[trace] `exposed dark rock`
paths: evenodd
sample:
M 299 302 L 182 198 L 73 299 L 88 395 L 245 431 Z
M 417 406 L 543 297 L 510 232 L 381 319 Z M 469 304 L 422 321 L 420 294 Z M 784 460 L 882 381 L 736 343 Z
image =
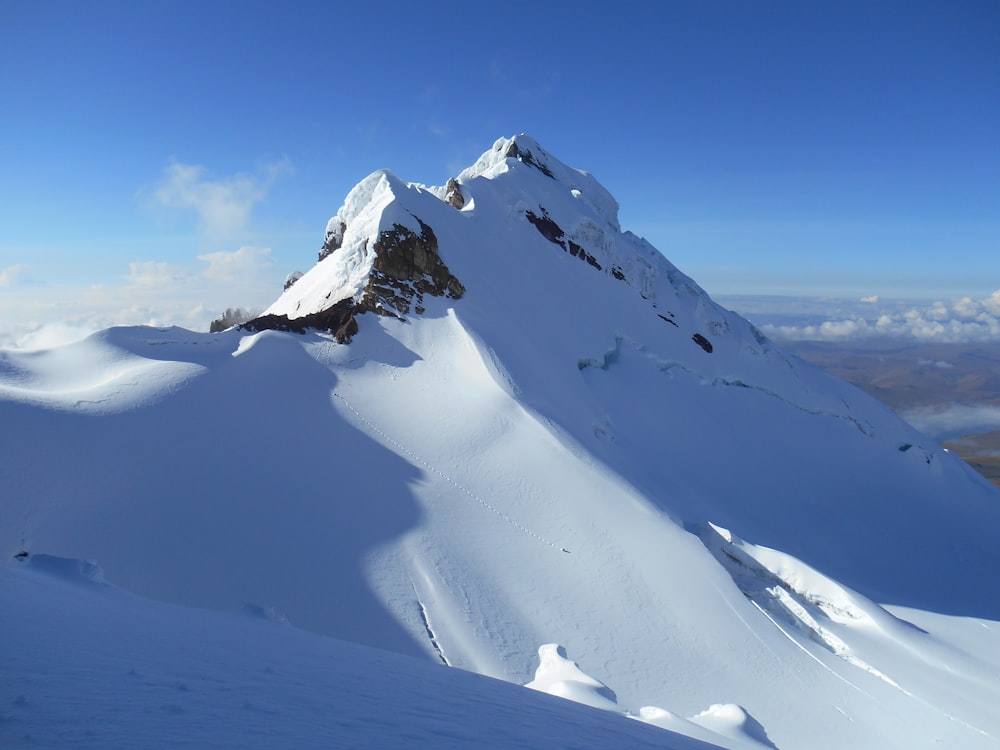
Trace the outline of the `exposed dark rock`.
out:
M 540 207 L 542 212 L 540 216 L 531 211 L 526 211 L 526 217 L 546 239 L 558 245 L 573 256 L 581 259 L 597 269 L 602 271 L 602 267 L 595 257 L 582 248 L 579 244 L 567 238 L 564 232 L 548 215 L 544 208 Z
M 709 340 L 699 333 L 695 333 L 692 337 L 692 340 L 708 353 L 712 353 L 713 347 Z
M 515 158 L 525 164 L 533 167 L 537 169 L 547 176 L 554 179 L 554 175 L 547 167 L 536 160 L 530 151 L 519 148 L 516 142 L 511 142 L 505 155 L 508 158 Z
M 411 302 L 423 308 L 424 295 L 459 299 L 465 294 L 464 286 L 451 273 L 438 254 L 438 242 L 431 228 L 418 218 L 421 231 L 419 235 L 403 225 L 396 224 L 390 229 L 382 232 L 374 246 L 376 257 L 363 300 L 369 309 L 384 314 L 409 314 Z
M 253 316 L 251 312 L 242 308 L 227 308 L 224 314 L 214 320 L 210 323 L 209 333 L 213 333 L 220 332 L 250 320 Z
M 303 333 L 310 329 L 328 330 L 341 343 L 349 343 L 358 330 L 357 316 L 366 312 L 400 318 L 409 313 L 412 306 L 418 315 L 426 310 L 425 295 L 458 299 L 464 295 L 466 289 L 449 270 L 438 254 L 438 241 L 431 228 L 418 218 L 420 234 L 400 224 L 381 232 L 373 247 L 376 257 L 368 280 L 357 303 L 352 299 L 336 301 L 324 311 L 290 319 L 287 315 L 265 315 L 249 321 L 240 327 L 251 330 L 279 330 Z
M 358 330 L 358 325 L 354 317 L 357 310 L 352 299 L 340 301 L 323 311 L 291 319 L 286 315 L 277 315 L 271 314 L 259 317 L 242 324 L 239 328 L 253 331 L 274 330 L 304 333 L 312 328 L 332 332 L 339 343 L 348 343 Z
M 341 247 L 343 240 L 344 233 L 346 232 L 346 224 L 340 221 L 339 228 L 327 232 L 325 237 L 323 246 L 319 253 L 318 260 L 322 260 Z
M 570 254 L 581 259 L 586 261 L 589 264 L 599 270 L 603 270 L 601 266 L 594 256 L 588 253 L 578 244 L 571 240 L 567 240 L 567 244 Z
M 287 276 L 283 286 L 284 290 L 288 289 L 296 283 L 303 275 L 303 273 L 298 271 L 294 271 Z
M 541 217 L 531 211 L 526 211 L 526 217 L 546 239 L 556 244 L 563 245 L 564 232 L 547 214 L 543 207 Z
M 611 275 L 618 280 L 625 281 L 626 279 L 625 275 L 619 267 L 615 266 L 611 270 Z
M 457 210 L 461 210 L 465 204 L 465 199 L 461 191 L 460 186 L 455 178 L 449 178 L 446 187 L 446 194 L 445 201 Z
M 677 323 L 670 317 L 665 316 L 657 312 L 658 317 L 670 324 L 677 327 Z

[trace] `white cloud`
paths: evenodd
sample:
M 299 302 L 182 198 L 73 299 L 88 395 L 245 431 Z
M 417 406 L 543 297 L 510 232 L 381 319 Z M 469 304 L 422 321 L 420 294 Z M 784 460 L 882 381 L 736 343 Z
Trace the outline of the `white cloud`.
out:
M 25 276 L 30 267 L 25 264 L 16 264 L 2 269 L 0 269 L 0 287 L 12 285 Z
M 161 286 L 171 284 L 186 277 L 188 273 L 183 269 L 165 262 L 153 261 L 137 261 L 130 263 L 129 279 L 132 284 L 138 286 Z
M 860 302 L 868 304 L 876 304 L 880 302 L 880 296 L 876 295 L 869 296 L 860 298 Z
M 926 407 L 905 412 L 900 415 L 908 422 L 922 432 L 936 439 L 941 440 L 959 437 L 968 434 L 977 434 L 1000 429 L 1000 407 L 986 404 L 952 404 L 945 407 Z
M 198 259 L 209 264 L 202 274 L 207 278 L 222 281 L 233 281 L 245 278 L 250 278 L 273 265 L 269 257 L 271 250 L 267 248 L 245 246 L 233 251 L 220 251 L 198 256 Z
M 951 312 L 948 307 L 942 302 L 934 302 L 931 306 L 924 314 L 932 319 L 936 321 L 945 321 L 949 319 L 951 315 Z
M 976 300 L 966 296 L 957 300 L 921 303 L 889 302 L 876 297 L 862 299 L 852 306 L 833 300 L 829 301 L 825 320 L 821 309 L 807 316 L 807 322 L 781 320 L 797 316 L 777 314 L 773 305 L 767 312 L 757 315 L 747 312 L 767 335 L 780 339 L 841 341 L 877 337 L 912 339 L 926 343 L 963 343 L 1000 340 L 1000 289 L 985 299 Z
M 974 318 L 983 311 L 982 305 L 978 302 L 968 297 L 965 297 L 958 300 L 953 303 L 953 309 L 956 315 L 966 318 Z
M 47 294 L 43 297 L 28 285 L 11 286 L 0 294 L 0 348 L 44 348 L 69 342 L 93 332 L 117 325 L 175 325 L 193 330 L 207 331 L 210 322 L 230 307 L 241 307 L 257 313 L 281 295 L 283 274 L 274 275 L 266 248 L 241 248 L 231 252 L 214 253 L 202 258 L 207 267 L 178 265 L 152 260 L 131 262 L 118 283 L 88 285 L 64 279 L 45 279 Z
M 1000 316 L 1000 290 L 998 290 L 993 292 L 990 297 L 982 301 L 983 309 L 989 314 L 995 316 Z
M 247 230 L 254 206 L 264 200 L 272 184 L 278 177 L 291 171 L 291 164 L 286 158 L 264 166 L 256 173 L 241 173 L 217 179 L 209 179 L 203 166 L 173 162 L 166 168 L 163 178 L 151 191 L 146 191 L 147 198 L 153 206 L 170 209 L 193 211 L 199 218 L 202 232 L 214 240 L 233 237 Z
M 452 128 L 435 120 L 433 120 L 428 123 L 428 130 L 430 134 L 436 137 L 441 138 L 449 137 L 452 133 Z
M 292 170 L 289 160 L 278 160 L 252 171 L 215 178 L 203 166 L 174 162 L 168 165 L 157 183 L 139 191 L 139 199 L 152 209 L 185 214 L 197 220 L 202 234 L 198 243 L 208 252 L 181 260 L 144 259 L 132 261 L 119 279 L 95 287 L 60 268 L 44 273 L 33 267 L 30 282 L 42 276 L 46 292 L 43 296 L 24 280 L 29 269 L 23 263 L 0 269 L 0 347 L 37 347 L 59 344 L 114 325 L 174 325 L 206 331 L 210 322 L 228 308 L 236 306 L 256 312 L 266 307 L 281 294 L 283 273 L 275 274 L 270 248 L 251 245 L 254 211 L 264 201 L 275 181 Z

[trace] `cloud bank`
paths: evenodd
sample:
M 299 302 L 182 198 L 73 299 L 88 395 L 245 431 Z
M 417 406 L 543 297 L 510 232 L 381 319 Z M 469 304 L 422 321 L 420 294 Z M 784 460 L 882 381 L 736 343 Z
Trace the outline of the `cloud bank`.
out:
M 738 298 L 733 305 L 735 309 L 753 320 L 764 333 L 775 339 L 798 340 L 843 341 L 882 338 L 910 340 L 925 343 L 970 343 L 1000 340 L 1000 289 L 983 299 L 967 297 L 947 301 L 915 302 L 884 300 L 876 296 L 862 298 L 853 303 L 840 300 L 810 300 L 787 298 L 783 306 L 774 298 L 770 298 L 769 304 L 755 303 L 752 298 Z
M 0 348 L 39 349 L 72 342 L 104 328 L 119 325 L 175 325 L 197 330 L 208 330 L 209 323 L 229 308 L 238 306 L 258 313 L 280 295 L 286 273 L 276 271 L 271 248 L 241 243 L 260 235 L 253 226 L 253 210 L 266 200 L 275 181 L 292 170 L 290 162 L 284 158 L 250 171 L 217 178 L 211 177 L 203 166 L 173 162 L 166 167 L 158 182 L 139 191 L 138 198 L 150 209 L 187 215 L 198 221 L 198 238 L 182 240 L 159 257 L 131 260 L 125 268 L 105 267 L 92 274 L 85 263 L 73 271 L 50 265 L 47 271 L 21 263 L 0 268 Z
M 979 434 L 1000 429 L 1000 407 L 987 404 L 952 404 L 942 407 L 924 407 L 903 412 L 899 415 L 923 433 L 939 440 L 952 439 L 971 434 Z
M 258 313 L 281 294 L 284 275 L 274 273 L 269 248 L 245 246 L 232 251 L 220 251 L 196 257 L 200 265 L 148 260 L 131 262 L 119 282 L 88 285 L 39 281 L 46 293 L 39 296 L 37 286 L 20 285 L 8 287 L 0 297 L 0 348 L 39 349 L 73 342 L 102 329 L 118 325 L 175 325 L 195 330 L 208 330 L 209 323 L 228 307 L 239 306 Z
M 198 260 L 208 263 L 208 267 L 202 272 L 206 278 L 223 281 L 233 281 L 254 277 L 273 266 L 269 257 L 271 249 L 245 246 L 233 251 L 220 251 L 198 256 Z
M 29 266 L 25 264 L 16 264 L 0 269 L 0 287 L 12 285 L 23 279 L 29 270 Z

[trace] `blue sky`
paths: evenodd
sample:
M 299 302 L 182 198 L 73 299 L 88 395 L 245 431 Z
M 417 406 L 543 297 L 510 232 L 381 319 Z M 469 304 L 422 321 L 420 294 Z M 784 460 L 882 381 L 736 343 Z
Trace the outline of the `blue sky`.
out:
M 593 173 L 620 200 L 622 226 L 644 236 L 714 295 L 769 295 L 987 300 L 1000 286 L 1000 8 L 997 2 L 567 2 L 330 4 L 242 2 L 30 2 L 7 0 L 0 6 L 0 321 L 0 343 L 56 320 L 80 327 L 147 322 L 200 325 L 228 306 L 262 306 L 273 300 L 287 272 L 312 265 L 326 223 L 354 184 L 376 168 L 389 167 L 404 179 L 438 185 L 474 160 L 498 137 L 527 131 L 561 160 Z

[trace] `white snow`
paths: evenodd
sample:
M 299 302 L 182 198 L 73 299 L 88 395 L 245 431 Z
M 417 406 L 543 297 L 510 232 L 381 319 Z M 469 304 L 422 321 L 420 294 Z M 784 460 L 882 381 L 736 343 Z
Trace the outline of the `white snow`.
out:
M 613 710 L 617 708 L 614 693 L 604 684 L 583 672 L 576 663 L 569 660 L 563 648 L 557 644 L 545 644 L 538 649 L 539 665 L 535 673 L 535 677 L 526 687 L 570 700 L 606 710 Z
M 762 727 L 741 707 L 730 704 L 714 704 L 704 711 L 686 720 L 664 709 L 648 706 L 641 707 L 637 715 L 624 711 L 623 715 L 684 735 L 734 750 L 748 749 L 758 750 L 762 747 L 775 747 L 769 741 Z M 577 664 L 569 659 L 564 648 L 556 644 L 544 644 L 538 649 L 539 663 L 534 678 L 526 687 L 607 711 L 620 712 L 614 692 L 607 686 L 584 672 Z
M 98 414 L 113 410 L 122 410 L 153 402 L 205 370 L 201 366 L 190 363 L 142 357 L 126 352 L 115 346 L 114 333 L 110 331 L 91 335 L 82 341 L 54 349 L 29 352 L 0 350 L 0 398 L 52 408 Z M 175 331 L 183 337 L 190 333 L 179 329 L 162 329 Z
M 739 316 L 723 309 L 647 244 L 617 227 L 617 206 L 592 177 L 563 165 L 528 138 L 515 138 L 522 159 L 504 158 L 511 141 L 502 140 L 459 178 L 466 203 L 460 212 L 440 200 L 444 193 L 377 172 L 357 186 L 330 225 L 346 224 L 342 247 L 304 274 L 269 310 L 295 318 L 358 294 L 371 268 L 377 233 L 397 223 L 433 228 L 443 260 L 467 290 L 460 300 L 426 298 L 426 314 L 404 320 L 363 314 L 353 343 L 340 346 L 325 334 L 200 334 L 177 329 L 115 328 L 70 347 L 37 353 L 0 352 L 0 552 L 97 560 L 115 585 L 151 600 L 135 607 L 161 624 L 129 621 L 99 648 L 74 657 L 74 628 L 54 614 L 112 596 L 53 582 L 11 562 L 2 578 L 35 619 L 14 617 L 4 605 L 1 655 L 23 679 L 45 665 L 47 680 L 115 701 L 116 647 L 170 678 L 170 661 L 152 639 L 126 635 L 191 627 L 176 639 L 207 659 L 213 643 L 253 643 L 252 649 L 229 652 L 205 673 L 229 688 L 256 686 L 248 702 L 257 708 L 279 695 L 353 680 L 311 671 L 304 653 L 331 648 L 328 663 L 357 661 L 334 638 L 452 666 L 434 689 L 463 705 L 465 686 L 449 684 L 462 669 L 602 704 L 617 725 L 647 727 L 611 714 L 629 714 L 726 747 L 839 748 L 996 747 L 1000 737 L 1000 603 L 989 583 L 1000 566 L 1000 497 L 981 477 L 863 393 L 776 349 Z M 182 702 L 152 690 L 144 707 L 180 705 L 191 722 L 148 723 L 148 731 L 203 732 L 215 705 L 200 688 Z M 287 659 L 273 693 L 249 668 L 273 641 Z M 365 671 L 379 692 L 389 691 L 398 656 L 365 651 Z M 62 692 L 50 708 L 79 730 L 90 708 Z M 389 706 L 380 714 L 420 732 L 419 711 Z M 548 216 L 564 233 L 559 244 L 541 235 L 527 214 Z M 289 625 L 256 621 L 246 636 L 245 606 Z M 296 722 L 328 705 L 303 697 Z M 424 676 L 415 673 L 406 694 L 425 699 Z M 551 646 L 539 669 L 538 644 L 560 644 L 580 668 Z M 450 710 L 434 713 L 439 728 L 457 720 Z M 570 254 L 570 240 L 597 263 Z M 134 717 L 121 731 L 147 732 Z
M 309 633 L 261 617 L 252 610 L 241 613 L 214 613 L 141 599 L 100 581 L 90 563 L 38 554 L 25 562 L 10 562 L 0 568 L 0 748 L 97 748 L 104 750 L 143 748 L 376 748 L 399 747 L 444 750 L 473 747 L 485 750 L 582 748 L 593 746 L 698 750 L 712 746 L 642 725 L 624 718 L 475 675 Z

